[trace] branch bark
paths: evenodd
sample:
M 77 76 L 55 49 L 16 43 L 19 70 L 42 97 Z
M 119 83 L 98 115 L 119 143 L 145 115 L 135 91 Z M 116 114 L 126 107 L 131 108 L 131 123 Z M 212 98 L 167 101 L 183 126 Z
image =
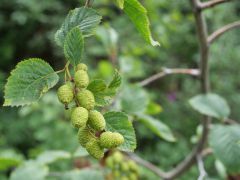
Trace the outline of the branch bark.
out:
M 187 74 L 191 75 L 196 76 L 200 75 L 200 71 L 197 69 L 177 69 L 163 68 L 162 72 L 156 73 L 158 74 L 153 75 L 148 78 L 144 80 L 139 83 L 140 86 L 145 86 L 165 76 L 171 74 Z
M 198 0 L 190 0 L 192 7 L 196 23 L 196 28 L 199 42 L 200 52 L 200 69 L 201 75 L 200 79 L 201 87 L 201 92 L 204 94 L 208 93 L 210 89 L 209 82 L 209 69 L 208 62 L 209 52 L 208 35 L 205 18 L 204 17 L 200 8 L 201 2 Z M 173 169 L 170 171 L 165 173 L 154 168 L 150 167 L 151 170 L 166 180 L 171 180 L 181 175 L 185 172 L 195 163 L 196 163 L 197 157 L 200 153 L 201 154 L 207 141 L 209 131 L 209 127 L 211 119 L 207 116 L 204 116 L 202 122 L 203 127 L 203 131 L 202 136 L 198 143 L 193 149 L 191 153 L 181 162 Z M 158 78 L 164 76 L 164 74 L 159 73 L 161 74 L 156 75 L 153 79 Z
M 240 28 L 240 21 L 237 21 L 233 23 L 227 25 L 212 33 L 208 38 L 208 43 L 210 44 L 212 43 L 222 35 L 228 31 L 229 31 L 236 28 Z
M 214 7 L 214 6 L 224 3 L 232 1 L 230 0 L 211 0 L 211 1 L 200 3 L 200 7 L 202 10 Z

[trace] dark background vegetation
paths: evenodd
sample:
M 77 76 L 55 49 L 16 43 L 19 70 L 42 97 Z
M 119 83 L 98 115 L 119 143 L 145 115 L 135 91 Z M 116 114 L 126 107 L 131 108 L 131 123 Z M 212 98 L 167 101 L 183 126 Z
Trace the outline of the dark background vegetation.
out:
M 175 68 L 198 68 L 198 47 L 194 21 L 189 1 L 185 0 L 151 0 L 141 1 L 148 11 L 154 38 L 161 42 L 161 47 L 153 47 L 145 43 L 131 23 L 129 19 L 118 10 L 110 0 L 96 0 L 94 6 L 104 17 L 102 25 L 113 27 L 119 36 L 119 40 L 117 44 L 117 53 L 110 50 L 101 42 L 101 36 L 88 38 L 85 47 L 86 51 L 84 60 L 89 66 L 92 77 L 100 77 L 109 79 L 113 71 L 112 62 L 125 73 L 128 80 L 133 83 L 139 82 L 149 76 L 160 71 L 162 67 Z M 70 0 L 53 0 L 49 1 L 27 0 L 0 0 L 0 102 L 3 103 L 3 87 L 10 72 L 18 62 L 26 58 L 38 57 L 47 61 L 57 70 L 62 68 L 65 63 L 63 54 L 54 42 L 54 34 L 59 27 L 69 10 L 84 4 L 84 1 Z M 174 143 L 169 143 L 160 139 L 150 132 L 142 124 L 136 124 L 138 147 L 136 152 L 142 157 L 165 169 L 170 169 L 186 156 L 194 145 L 191 139 L 196 132 L 196 128 L 199 123 L 200 116 L 189 107 L 188 99 L 199 93 L 199 83 L 196 78 L 185 75 L 171 75 L 157 81 L 145 87 L 151 100 L 161 105 L 163 111 L 155 116 L 171 127 L 178 141 Z M 34 157 L 41 152 L 51 149 L 66 150 L 72 152 L 76 150 L 78 146 L 75 139 L 76 133 L 70 126 L 62 107 L 58 102 L 54 90 L 44 96 L 40 103 L 29 107 L 19 108 L 0 108 L 0 151 L 13 151 L 21 155 L 26 159 Z M 240 64 L 240 30 L 234 30 L 221 37 L 211 48 L 210 65 L 212 90 L 226 98 L 231 107 L 231 119 L 239 120 L 240 115 L 240 92 L 239 70 Z M 240 18 L 240 1 L 235 2 L 219 6 L 206 12 L 209 32 Z M 219 177 L 214 165 L 214 158 L 210 156 L 206 158 L 205 165 L 210 177 L 218 179 Z M 189 172 L 180 179 L 196 179 L 198 175 L 198 168 L 194 166 Z M 74 166 L 70 161 L 59 165 L 58 169 L 70 169 Z M 146 171 L 147 179 L 157 179 L 150 172 Z M 9 172 L 0 173 L 0 179 L 6 178 Z

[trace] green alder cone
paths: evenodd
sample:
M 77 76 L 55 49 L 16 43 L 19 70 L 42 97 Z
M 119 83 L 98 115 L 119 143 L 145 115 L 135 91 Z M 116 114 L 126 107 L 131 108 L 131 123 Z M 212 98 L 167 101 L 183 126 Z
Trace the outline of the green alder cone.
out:
M 109 148 L 107 149 L 115 148 L 119 146 L 124 143 L 124 138 L 121 134 L 117 133 L 109 132 L 110 131 L 106 132 L 105 132 L 100 135 L 100 145 L 104 148 Z
M 129 166 L 127 162 L 122 162 L 120 165 L 121 170 L 125 172 L 128 172 L 130 170 Z
M 106 160 L 106 163 L 107 167 L 112 168 L 110 169 L 114 169 L 114 161 L 112 157 L 108 157 Z
M 81 145 L 81 146 L 86 147 L 86 145 L 87 143 L 95 138 L 93 134 L 90 132 L 89 128 L 85 127 L 81 128 L 80 128 L 78 132 L 78 140 Z
M 87 65 L 83 63 L 79 63 L 81 64 L 78 64 L 76 70 L 79 71 L 77 70 L 82 70 L 87 71 L 88 69 Z
M 72 111 L 71 116 L 71 121 L 73 126 L 77 128 L 85 127 L 88 120 L 88 110 L 82 107 L 77 107 Z
M 97 159 L 99 159 L 103 158 L 104 154 L 104 149 L 100 147 L 98 141 L 95 139 L 93 139 L 86 144 L 86 149 L 90 155 Z
M 113 171 L 113 175 L 115 178 L 119 178 L 121 176 L 121 172 L 119 170 L 115 170 Z
M 123 176 L 119 179 L 122 180 L 129 180 L 127 176 Z
M 82 70 L 78 70 L 75 74 L 74 78 L 76 86 L 79 88 L 86 88 L 88 86 L 89 82 L 89 77 L 86 71 Z
M 133 173 L 130 173 L 128 176 L 128 180 L 137 180 L 138 178 L 137 174 Z
M 136 163 L 132 160 L 129 160 L 128 163 L 128 165 L 130 169 L 131 170 L 137 173 L 138 173 L 138 167 Z
M 74 95 L 73 90 L 70 84 L 66 84 L 64 85 L 63 85 L 58 89 L 57 94 L 59 101 L 64 104 L 68 104 L 73 101 Z
M 78 91 L 77 98 L 77 99 L 80 105 L 81 106 L 87 109 L 88 110 L 92 110 L 94 108 L 95 104 L 95 99 L 93 93 L 91 91 L 84 89 L 82 90 L 79 92 Z
M 91 111 L 89 113 L 89 120 L 88 122 L 91 127 L 97 131 L 101 131 L 105 129 L 106 123 L 104 118 L 102 114 L 99 112 L 95 110 Z
M 112 157 L 115 163 L 119 163 L 118 164 L 122 162 L 123 160 L 124 162 L 124 156 L 122 155 L 123 154 L 117 151 L 112 155 Z

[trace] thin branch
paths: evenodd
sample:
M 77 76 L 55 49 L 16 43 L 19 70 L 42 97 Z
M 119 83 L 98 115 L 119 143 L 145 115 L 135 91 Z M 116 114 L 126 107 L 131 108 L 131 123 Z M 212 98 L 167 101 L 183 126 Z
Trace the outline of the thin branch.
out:
M 85 5 L 85 7 L 90 7 L 91 0 L 86 0 Z
M 240 28 L 240 21 L 237 21 L 233 23 L 227 25 L 212 33 L 208 38 L 208 43 L 211 44 L 213 42 L 222 35 L 226 32 L 233 29 L 238 28 Z
M 197 155 L 197 163 L 200 175 L 199 174 L 198 180 L 204 180 L 204 179 L 207 175 L 204 165 L 203 159 L 201 155 L 199 155 L 201 154 Z
M 200 8 L 204 10 L 205 9 L 211 8 L 215 6 L 223 3 L 229 2 L 232 0 L 210 0 L 212 1 L 204 2 L 200 3 Z
M 147 161 L 132 153 L 130 153 L 126 152 L 129 158 L 133 160 L 139 164 L 145 167 L 150 170 L 158 176 L 163 178 L 167 178 L 168 177 L 167 173 L 164 172 L 159 168 L 151 163 Z
M 191 75 L 196 76 L 200 75 L 200 71 L 197 69 L 177 69 L 163 68 L 162 72 L 156 73 L 158 74 L 153 75 L 148 78 L 144 80 L 139 83 L 140 86 L 145 86 L 165 76 L 171 74 L 187 74 Z

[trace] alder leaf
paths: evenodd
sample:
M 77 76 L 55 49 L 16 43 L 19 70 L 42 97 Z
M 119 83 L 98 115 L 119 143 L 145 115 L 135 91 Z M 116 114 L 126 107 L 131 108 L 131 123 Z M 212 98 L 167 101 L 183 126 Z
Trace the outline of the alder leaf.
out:
M 145 125 L 148 128 L 155 134 L 161 138 L 169 142 L 175 142 L 176 140 L 173 134 L 168 126 L 159 120 L 147 115 L 142 114 L 138 114 L 139 121 Z
M 224 119 L 228 117 L 230 113 L 230 109 L 227 103 L 223 98 L 216 94 L 207 94 L 205 95 L 198 95 L 189 100 L 190 105 L 196 110 L 202 114 L 206 115 L 220 119 Z
M 78 27 L 75 27 L 68 33 L 66 39 L 64 43 L 64 53 L 67 60 L 75 67 L 80 63 L 82 57 L 84 45 L 84 42 L 83 37 L 81 31 Z
M 214 155 L 225 165 L 229 174 L 239 174 L 240 172 L 240 147 L 238 143 L 238 142 L 240 138 L 240 126 L 236 124 L 237 125 L 213 125 L 211 128 L 209 139 L 209 143 L 211 147 L 213 150 Z
M 119 8 L 122 9 L 124 8 L 124 1 L 126 0 L 117 0 L 115 1 Z
M 157 46 L 161 45 L 157 41 L 153 40 L 150 29 L 150 23 L 148 18 L 146 9 L 144 8 L 138 0 L 125 0 L 123 9 L 125 13 L 126 13 L 133 23 L 142 36 L 145 40 L 147 42 L 153 46 Z
M 63 47 L 65 40 L 66 37 L 69 31 L 71 31 L 72 28 L 77 27 L 80 29 L 84 37 L 92 35 L 94 30 L 100 22 L 102 17 L 93 9 L 85 7 L 80 7 L 82 8 L 77 8 L 70 11 L 68 15 L 64 21 L 60 29 L 56 32 L 55 36 L 55 40 L 58 45 L 62 47 Z
M 36 58 L 32 58 L 20 62 L 12 72 L 5 86 L 5 94 L 4 98 L 5 98 L 4 106 L 21 106 L 30 104 L 39 100 L 39 98 L 51 88 L 56 85 L 59 79 L 58 75 L 55 72 L 51 66 L 46 62 L 41 59 Z

